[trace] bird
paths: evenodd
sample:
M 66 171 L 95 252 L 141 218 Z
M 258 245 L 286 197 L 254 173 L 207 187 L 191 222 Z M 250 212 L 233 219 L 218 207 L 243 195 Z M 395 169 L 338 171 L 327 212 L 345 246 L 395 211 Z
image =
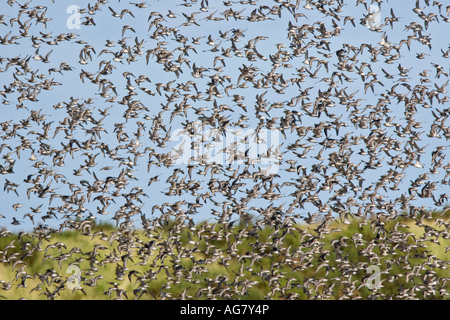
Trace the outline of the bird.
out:
M 122 19 L 124 15 L 128 13 L 128 14 L 134 18 L 135 18 L 135 17 L 132 12 L 128 9 L 123 9 L 120 14 L 117 13 L 110 7 L 107 8 L 112 12 L 112 16 L 114 17 L 118 17 L 118 18 Z

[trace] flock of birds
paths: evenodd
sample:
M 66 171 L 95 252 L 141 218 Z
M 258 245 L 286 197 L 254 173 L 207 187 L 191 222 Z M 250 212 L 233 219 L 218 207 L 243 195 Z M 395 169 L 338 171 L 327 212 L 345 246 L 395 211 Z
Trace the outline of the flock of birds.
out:
M 101 0 L 79 9 L 80 27 L 58 35 L 49 12 L 53 4 L 38 5 L 36 1 L 6 1 L 14 16 L 0 13 L 0 59 L 2 110 L 0 117 L 0 180 L 3 184 L 0 209 L 0 238 L 11 235 L 10 227 L 25 228 L 18 233 L 26 254 L 11 254 L 14 243 L 0 248 L 0 263 L 11 267 L 15 275 L 13 282 L 0 279 L 0 296 L 36 277 L 54 286 L 32 288 L 53 299 L 67 289 L 65 272 L 56 267 L 43 274 L 28 274 L 26 258 L 45 249 L 47 259 L 79 265 L 81 260 L 90 262 L 79 288 L 94 286 L 102 279 L 100 266 L 114 264 L 117 278 L 105 293 L 108 297 L 127 298 L 127 292 L 119 285 L 125 276 L 134 284 L 134 297 L 147 297 L 149 284 L 162 272 L 169 279 L 157 299 L 191 298 L 228 299 L 245 295 L 262 280 L 271 289 L 265 298 L 297 299 L 301 290 L 311 298 L 335 298 L 334 286 L 340 285 L 341 298 L 351 299 L 364 284 L 351 280 L 353 275 L 375 264 L 398 247 L 408 256 L 391 261 L 389 267 L 408 259 L 423 242 L 449 238 L 449 220 L 435 219 L 441 230 L 425 224 L 423 218 L 431 216 L 429 208 L 444 208 L 448 204 L 450 168 L 448 157 L 450 129 L 446 123 L 450 112 L 448 91 L 450 46 L 443 38 L 435 42 L 429 29 L 450 23 L 450 6 L 431 0 L 417 0 L 407 13 L 394 12 L 387 1 L 301 0 L 241 0 L 231 1 L 185 0 L 167 10 L 159 10 L 160 2 L 129 3 Z M 201 130 L 217 130 L 224 134 L 239 129 L 254 129 L 245 142 L 256 143 L 258 133 L 265 129 L 279 133 L 281 144 L 259 156 L 277 160 L 279 172 L 269 173 L 257 163 L 247 161 L 244 149 L 240 163 L 211 163 L 197 154 L 187 163 L 178 166 L 172 144 L 175 128 L 194 136 L 194 123 L 201 123 Z M 422 264 L 410 268 L 409 277 L 424 273 L 424 281 L 393 295 L 397 298 L 448 296 L 448 285 L 434 270 L 448 268 L 448 261 L 428 254 Z M 229 267 L 238 262 L 241 267 L 233 282 L 224 274 L 208 280 L 195 294 L 185 289 L 179 298 L 169 290 L 182 280 L 196 282 L 211 264 Z M 338 230 L 332 228 L 334 222 L 345 224 L 357 218 L 377 236 L 368 242 L 359 232 L 353 238 L 339 237 L 327 250 L 319 240 Z M 67 249 L 63 243 L 47 244 L 53 234 L 67 230 L 80 230 L 84 236 L 104 241 L 88 253 L 82 248 Z M 332 284 L 326 278 L 286 279 L 281 267 L 288 265 L 295 271 L 308 269 L 318 259 L 319 269 L 342 271 Z M 415 221 L 416 225 L 424 228 L 423 238 L 416 238 L 399 222 L 387 233 L 386 224 L 403 214 Z M 240 252 L 240 244 L 253 238 L 266 226 L 275 230 L 266 242 L 252 242 L 252 252 Z M 353 264 L 338 252 L 351 244 L 369 261 Z M 348 30 L 374 33 L 379 40 L 359 43 L 343 36 Z M 118 229 L 114 232 L 92 231 L 96 220 L 108 216 Z M 259 33 L 259 25 L 282 24 L 286 34 Z M 303 234 L 299 248 L 286 247 L 284 239 L 294 231 Z M 103 24 L 120 25 L 119 33 L 104 34 L 94 31 Z M 280 257 L 267 268 L 249 268 L 266 257 Z M 85 29 L 95 33 L 96 41 L 79 36 Z M 373 4 L 388 14 L 375 23 L 380 11 L 369 11 Z M 192 259 L 193 267 L 189 270 L 179 263 L 184 258 Z M 382 274 L 392 283 L 399 280 L 386 269 Z M 344 14 L 355 5 L 362 17 Z M 187 232 L 190 245 L 181 245 L 182 232 Z M 144 32 L 141 23 L 132 23 L 143 15 L 147 18 Z M 69 46 L 62 61 L 56 50 Z M 198 225 L 195 217 L 201 214 L 208 222 Z M 140 229 L 149 237 L 144 241 L 135 234 Z M 146 273 L 132 269 L 136 265 L 149 267 Z M 213 241 L 226 241 L 226 249 L 215 246 Z M 394 42 L 394 30 L 404 38 Z M 113 245 L 117 245 L 108 255 L 101 253 Z M 209 144 L 213 140 L 201 139 L 197 144 Z M 206 249 L 199 249 L 201 240 L 207 241 Z M 372 297 L 387 297 L 374 291 Z M 84 258 L 72 259 L 74 253 Z

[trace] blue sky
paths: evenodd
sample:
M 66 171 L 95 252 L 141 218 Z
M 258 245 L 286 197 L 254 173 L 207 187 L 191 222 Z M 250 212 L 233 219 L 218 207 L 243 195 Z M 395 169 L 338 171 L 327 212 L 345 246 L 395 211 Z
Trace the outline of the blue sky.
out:
M 391 15 L 391 8 L 398 18 L 392 29 L 389 25 L 381 27 L 381 32 L 373 31 L 358 22 L 368 13 L 363 5 L 356 6 L 354 1 L 346 1 L 339 14 L 341 21 L 305 7 L 306 1 L 300 1 L 296 12 L 305 14 L 295 19 L 287 9 L 282 10 L 281 16 L 272 15 L 270 21 L 254 22 L 230 18 L 219 21 L 206 20 L 207 16 L 225 17 L 220 13 L 231 9 L 248 17 L 253 10 L 265 5 L 270 9 L 278 3 L 273 1 L 258 1 L 256 6 L 234 2 L 230 8 L 218 1 L 210 1 L 206 12 L 200 11 L 200 1 L 184 6 L 178 1 L 148 1 L 145 8 L 139 8 L 126 1 L 110 1 L 92 16 L 96 25 L 81 25 L 79 29 L 69 29 L 67 23 L 71 16 L 66 9 L 71 5 L 88 8 L 86 1 L 79 1 L 75 4 L 59 1 L 54 4 L 33 0 L 28 7 L 47 6 L 46 16 L 52 19 L 44 25 L 31 22 L 30 35 L 39 36 L 48 42 L 57 35 L 75 33 L 75 39 L 60 42 L 56 45 L 42 42 L 37 52 L 43 57 L 50 52 L 49 63 L 34 60 L 37 48 L 33 47 L 32 37 L 17 39 L 18 45 L 0 45 L 0 57 L 7 58 L 30 56 L 29 66 L 61 85 L 55 85 L 52 90 L 41 90 L 36 101 L 24 101 L 26 108 L 16 108 L 18 91 L 7 96 L 1 108 L 0 122 L 9 121 L 15 123 L 28 118 L 32 109 L 46 116 L 46 123 L 51 122 L 50 138 L 44 141 L 52 148 L 59 149 L 68 142 L 62 131 L 54 136 L 58 123 L 68 116 L 65 108 L 54 108 L 60 103 L 69 102 L 72 97 L 82 101 L 93 98 L 89 107 L 96 120 L 101 118 L 100 110 L 110 107 L 109 114 L 103 121 L 105 130 L 98 141 L 109 145 L 111 149 L 119 145 L 114 130 L 114 124 L 122 123 L 131 140 L 140 122 L 145 125 L 144 135 L 139 139 L 139 149 L 143 151 L 148 147 L 167 154 L 179 141 L 169 141 L 166 148 L 160 148 L 148 138 L 148 132 L 153 126 L 151 119 L 161 111 L 161 104 L 167 104 L 166 92 L 159 96 L 156 84 L 174 81 L 172 87 L 193 80 L 190 68 L 182 63 L 180 76 L 163 70 L 164 66 L 152 58 L 146 64 L 145 51 L 159 45 L 171 51 L 182 45 L 172 35 L 155 39 L 149 38 L 155 27 L 149 31 L 149 17 L 153 11 L 161 13 L 164 19 L 163 24 L 177 29 L 198 52 L 189 51 L 190 66 L 206 66 L 205 78 L 193 78 L 200 91 L 204 91 L 214 68 L 222 65 L 220 61 L 214 66 L 214 58 L 231 45 L 230 40 L 219 37 L 222 32 L 242 29 L 245 35 L 238 43 L 242 49 L 251 39 L 261 35 L 267 37 L 256 43 L 257 51 L 267 58 L 277 52 L 277 44 L 283 44 L 290 53 L 291 40 L 287 36 L 289 23 L 300 26 L 324 23 L 328 31 L 335 22 L 341 28 L 339 36 L 322 40 L 329 41 L 329 51 L 312 46 L 307 47 L 308 56 L 323 59 L 321 52 L 329 53 L 328 72 L 323 66 L 318 70 L 316 79 L 307 78 L 300 86 L 290 86 L 280 95 L 272 87 L 259 89 L 251 87 L 233 89 L 229 97 L 225 94 L 216 99 L 218 104 L 227 104 L 236 111 L 223 114 L 236 122 L 242 113 L 249 117 L 249 129 L 256 127 L 259 121 L 254 108 L 256 97 L 267 91 L 264 97 L 270 103 L 286 103 L 298 95 L 300 91 L 309 88 L 310 102 L 314 102 L 319 92 L 327 89 L 328 85 L 325 79 L 338 72 L 336 52 L 349 44 L 358 48 L 364 43 L 380 48 L 383 39 L 395 44 L 413 33 L 404 27 L 414 21 L 423 24 L 414 11 L 415 1 L 383 1 L 380 10 L 381 21 Z M 449 49 L 447 22 L 432 23 L 422 32 L 431 36 L 431 48 L 414 40 L 409 50 L 403 45 L 397 60 L 386 64 L 387 56 L 380 55 L 375 63 L 366 49 L 358 58 L 357 68 L 366 61 L 382 83 L 374 85 L 374 93 L 369 89 L 365 92 L 364 83 L 358 73 L 344 72 L 353 82 L 338 82 L 337 90 L 344 89 L 348 93 L 355 92 L 355 100 L 360 99 L 362 115 L 368 115 L 370 110 L 363 110 L 368 105 L 376 105 L 381 97 L 395 84 L 400 84 L 395 91 L 407 93 L 407 86 L 422 85 L 420 73 L 428 69 L 432 83 L 425 84 L 431 91 L 435 83 L 440 87 L 448 81 L 448 77 L 434 78 L 434 62 L 449 71 L 448 61 L 441 54 Z M 157 93 L 151 96 L 138 89 L 136 97 L 147 110 L 126 121 L 123 117 L 126 107 L 100 96 L 99 85 L 80 80 L 82 70 L 96 74 L 102 60 L 111 60 L 114 56 L 101 50 L 118 51 L 124 25 L 129 25 L 135 30 L 125 30 L 125 40 L 130 47 L 143 40 L 143 53 L 136 62 L 111 62 L 115 69 L 106 77 L 116 88 L 119 102 L 127 92 L 125 72 L 133 73 L 132 80 L 146 74 L 151 80 L 140 85 Z M 31 186 L 23 181 L 30 174 L 39 175 L 39 169 L 32 166 L 30 150 L 24 150 L 17 156 L 13 175 L 0 175 L 0 187 L 8 180 L 18 184 L 18 194 L 1 192 L 0 213 L 6 217 L 0 224 L 13 230 L 32 228 L 32 223 L 24 215 L 41 204 L 43 213 L 49 208 L 49 197 L 40 198 L 33 194 L 28 200 L 26 189 Z M 123 191 L 128 192 L 134 188 L 142 188 L 146 195 L 138 205 L 146 216 L 150 218 L 153 206 L 183 200 L 194 203 L 196 197 L 187 193 L 180 196 L 167 196 L 167 179 L 177 167 L 187 172 L 186 163 L 171 168 L 153 166 L 147 173 L 148 152 L 138 160 L 133 170 L 134 177 Z M 445 105 L 434 102 L 429 109 L 419 105 L 414 118 L 422 123 L 422 139 L 416 143 L 425 149 L 419 160 L 423 168 L 411 167 L 403 171 L 404 176 L 396 191 L 379 189 L 379 194 L 391 200 L 408 193 L 411 182 L 429 170 L 432 152 L 439 146 L 448 146 L 448 139 L 426 137 L 436 113 L 445 109 Z M 295 132 L 286 131 L 286 138 L 280 135 L 281 151 L 285 152 L 275 183 L 295 182 L 299 174 L 285 171 L 289 166 L 286 161 L 294 159 L 310 173 L 312 165 L 322 164 L 328 166 L 328 155 L 336 149 L 323 150 L 324 161 L 314 158 L 322 147 L 315 142 L 302 141 L 314 148 L 304 159 L 296 159 L 295 153 L 285 148 L 297 139 Z M 88 157 L 83 149 L 73 157 L 66 155 L 63 166 L 54 166 L 51 157 L 37 155 L 47 167 L 65 176 L 70 183 L 82 186 L 83 179 L 91 185 L 95 180 L 92 170 L 79 176 L 72 175 Z M 234 56 L 225 59 L 222 74 L 230 76 L 230 82 L 236 85 L 242 65 L 258 67 L 257 78 L 267 74 L 273 67 L 270 59 L 250 61 Z M 339 139 L 345 136 L 369 136 L 372 128 L 360 129 L 349 123 L 350 112 L 334 98 L 335 106 L 328 110 L 350 126 L 340 128 L 339 134 L 331 129 L 328 138 Z M 102 155 L 99 150 L 93 150 L 98 164 L 93 170 L 100 180 L 118 175 L 125 166 Z M 380 152 L 381 167 L 364 170 L 362 190 L 376 183 L 391 168 L 388 157 Z M 17 21 L 10 25 L 10 19 L 18 16 L 18 4 L 1 6 L 0 13 L 5 15 L 5 25 L 0 24 L 0 36 L 20 34 Z M 316 63 L 309 69 L 306 54 L 287 60 L 291 67 L 281 67 L 276 70 L 286 79 L 295 78 L 298 69 L 304 67 L 313 72 L 318 68 Z M 220 211 L 226 198 L 218 192 L 212 199 L 221 205 L 215 206 L 210 200 L 200 208 L 194 220 L 212 219 L 212 210 Z M 87 202 L 85 215 L 108 220 L 125 201 L 121 196 L 107 208 L 108 214 L 100 217 L 97 213 L 98 201 Z M 186 121 L 197 120 L 194 109 L 188 111 L 188 117 L 177 116 L 170 122 L 171 109 L 162 116 L 172 132 L 181 129 Z M 393 117 L 393 122 L 406 125 L 404 104 L 391 98 L 389 116 Z M 305 115 L 300 104 L 290 108 L 301 113 L 304 127 L 332 121 L 324 115 L 316 118 Z M 282 188 L 282 197 L 273 202 L 274 207 L 283 204 L 286 209 L 295 199 L 291 194 L 296 190 L 292 185 Z M 437 174 L 431 174 L 429 180 L 437 183 L 436 196 L 447 192 L 448 187 L 441 182 L 446 172 L 441 168 Z M 1 87 L 6 86 L 14 81 L 15 67 L 6 68 L 6 62 L 2 63 Z M 272 202 L 259 197 L 246 204 L 250 213 L 257 215 L 255 208 L 267 208 Z M 193 108 L 206 108 L 205 114 L 212 114 L 213 101 L 189 101 Z M 80 64 L 80 52 L 86 45 L 93 46 L 92 61 L 88 59 L 86 64 Z M 351 161 L 356 164 L 368 158 L 358 153 L 364 144 L 352 146 Z M 69 185 L 54 180 L 50 186 L 59 194 L 70 194 Z M 20 132 L 36 146 L 40 145 L 35 135 L 28 133 L 34 130 L 41 132 L 42 128 L 35 126 Z M 81 141 L 88 138 L 85 130 L 93 125 L 75 128 L 73 138 Z M 255 185 L 251 178 L 235 195 L 238 201 Z M 209 174 L 205 176 L 195 173 L 198 169 L 193 173 L 205 192 L 208 188 Z M 232 99 L 232 94 L 241 94 L 248 111 L 241 110 Z M 308 202 L 303 209 L 298 208 L 294 211 L 299 214 L 314 213 L 318 208 Z M 435 207 L 430 199 L 418 198 L 411 203 L 417 206 Z M 399 83 L 399 65 L 410 70 L 403 85 Z M 265 118 L 282 118 L 284 109 L 273 108 Z M 124 9 L 131 9 L 134 17 L 126 13 L 122 19 L 112 16 L 109 6 L 118 14 Z M 49 73 L 50 68 L 59 68 L 62 62 L 69 64 L 73 70 Z M 324 203 L 331 200 L 332 192 L 322 191 L 317 195 Z M 182 25 L 193 12 L 199 25 Z M 21 137 L 1 141 L 14 147 L 20 144 Z M 384 128 L 387 136 L 396 138 L 395 127 Z M 210 36 L 219 47 L 219 52 L 210 52 L 214 45 L 207 44 Z M 8 225 L 13 217 L 24 222 L 19 226 Z M 436 6 L 424 9 L 427 14 L 440 11 Z M 343 25 L 345 16 L 354 17 L 355 27 L 348 21 Z M 159 174 L 159 180 L 148 186 L 149 178 Z M 45 220 L 49 225 L 58 225 L 62 220 Z M 312 33 L 304 42 L 319 41 Z M 385 79 L 383 70 L 395 77 L 391 80 Z M 123 150 L 118 154 L 125 159 L 131 155 Z M 106 47 L 107 39 L 115 42 L 115 47 Z M 55 207 L 63 203 L 57 198 L 50 206 Z M 40 223 L 42 214 L 35 214 L 35 222 Z M 24 206 L 15 210 L 11 208 L 17 202 Z M 19 20 L 24 24 L 28 18 L 23 14 Z M 199 44 L 193 44 L 192 39 L 200 37 Z M 82 12 L 82 21 L 91 14 Z M 5 155 L 10 151 L 5 147 L 0 154 Z M 338 177 L 342 183 L 348 182 L 346 177 Z M 416 59 L 419 53 L 424 53 L 424 59 Z M 170 10 L 177 18 L 167 17 Z M 112 170 L 98 170 L 110 165 Z M 336 171 L 330 166 L 328 175 Z M 180 53 L 179 49 L 174 55 L 175 60 Z M 28 79 L 30 74 L 18 77 Z M 316 179 L 325 179 L 317 173 Z M 352 194 L 342 197 L 343 202 Z M 183 99 L 179 98 L 170 107 L 179 102 Z M 448 157 L 448 148 L 443 153 Z M 158 16 L 152 15 L 150 22 Z M 187 204 L 181 207 L 188 210 Z M 115 95 L 111 89 L 108 94 Z

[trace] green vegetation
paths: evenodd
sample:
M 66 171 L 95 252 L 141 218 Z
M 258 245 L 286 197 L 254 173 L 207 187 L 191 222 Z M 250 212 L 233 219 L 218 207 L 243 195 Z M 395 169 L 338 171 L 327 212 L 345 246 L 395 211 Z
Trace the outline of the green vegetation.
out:
M 450 290 L 449 248 L 450 244 L 449 228 L 449 214 L 431 219 L 423 218 L 422 224 L 411 218 L 404 217 L 382 222 L 375 220 L 353 220 L 345 224 L 332 220 L 324 233 L 316 224 L 256 228 L 255 224 L 230 226 L 205 222 L 195 225 L 178 224 L 172 221 L 168 225 L 139 230 L 129 229 L 119 232 L 109 224 L 91 225 L 87 228 L 60 232 L 52 231 L 3 235 L 0 239 L 0 296 L 9 299 L 108 299 L 113 298 L 140 299 L 211 299 L 218 291 L 223 299 L 294 299 L 389 298 L 400 299 L 415 286 L 427 285 L 432 281 L 437 281 L 434 292 L 415 290 L 414 297 L 420 299 L 448 299 Z M 371 290 L 364 284 L 370 274 L 367 270 L 373 264 L 381 269 L 382 288 Z M 67 280 L 72 275 L 66 271 L 71 264 L 81 269 L 80 287 L 70 291 Z

